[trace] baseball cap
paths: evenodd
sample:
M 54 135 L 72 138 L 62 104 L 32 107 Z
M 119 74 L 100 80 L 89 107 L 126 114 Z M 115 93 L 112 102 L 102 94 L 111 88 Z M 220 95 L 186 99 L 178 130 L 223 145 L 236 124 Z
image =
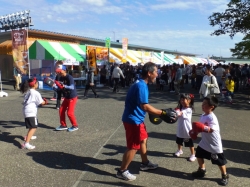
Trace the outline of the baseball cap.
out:
M 58 65 L 55 71 L 58 73 L 60 73 L 62 70 L 66 71 L 66 66 L 64 65 Z

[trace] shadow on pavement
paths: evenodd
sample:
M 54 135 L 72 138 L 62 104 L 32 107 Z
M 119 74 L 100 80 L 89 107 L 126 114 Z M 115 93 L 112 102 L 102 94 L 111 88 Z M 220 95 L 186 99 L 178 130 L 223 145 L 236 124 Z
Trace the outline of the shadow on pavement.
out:
M 90 165 L 98 164 L 99 165 L 106 165 L 104 164 L 111 165 L 116 165 L 114 166 L 120 165 L 120 161 L 113 159 L 99 160 L 92 157 L 84 157 L 78 156 L 71 154 L 62 152 L 46 151 L 44 152 L 28 152 L 27 155 L 31 157 L 36 162 L 47 167 L 57 169 L 73 169 L 77 170 L 84 171 L 92 172 L 99 175 L 114 176 L 114 173 L 110 173 L 106 171 L 101 170 L 91 166 Z
M 23 140 L 24 138 L 23 136 L 13 135 L 9 135 L 12 133 L 6 132 L 2 132 L 4 133 L 0 134 L 0 141 L 1 141 L 5 142 L 10 143 L 19 148 L 21 148 L 21 146 L 20 142 L 15 139 L 19 139 Z
M 229 167 L 228 169 L 227 167 L 227 172 L 231 175 L 233 175 L 237 177 L 242 177 L 249 178 L 250 174 L 250 167 L 249 170 L 247 170 L 239 168 Z
M 25 127 L 25 122 L 15 121 L 0 121 L 0 125 L 2 125 L 2 127 L 7 128 L 14 128 L 22 126 Z M 54 127 L 51 127 L 44 124 L 43 123 L 39 123 L 39 120 L 38 123 L 38 127 L 41 128 L 50 129 L 54 129 Z
M 99 181 L 95 181 L 81 180 L 84 181 L 92 183 L 101 184 L 105 184 L 109 186 L 114 186 L 118 187 L 116 186 L 122 187 L 126 186 L 133 187 L 144 187 L 146 186 L 134 185 L 132 184 L 128 182 L 129 183 L 121 182 L 111 182 Z M 98 186 L 97 184 L 96 186 Z

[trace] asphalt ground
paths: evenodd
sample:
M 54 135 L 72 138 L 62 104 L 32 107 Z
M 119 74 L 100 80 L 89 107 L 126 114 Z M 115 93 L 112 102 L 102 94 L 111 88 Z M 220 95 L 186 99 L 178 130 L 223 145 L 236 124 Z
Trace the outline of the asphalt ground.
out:
M 108 87 L 96 88 L 100 98 L 95 98 L 90 89 L 88 100 L 83 98 L 84 89 L 78 89 L 79 98 L 76 109 L 76 114 L 79 125 L 79 130 L 74 132 L 58 132 L 53 129 L 59 125 L 59 112 L 55 108 L 55 101 L 50 101 L 48 105 L 39 108 L 38 113 L 39 127 L 36 133 L 37 139 L 30 142 L 37 147 L 33 150 L 24 150 L 19 148 L 27 132 L 22 114 L 22 94 L 13 90 L 13 86 L 8 82 L 4 82 L 3 88 L 10 96 L 0 98 L 0 150 L 0 187 L 88 187 L 121 186 L 158 187 L 165 186 L 210 187 L 218 186 L 221 175 L 217 166 L 206 160 L 207 176 L 202 179 L 194 179 L 190 174 L 198 168 L 197 162 L 188 162 L 187 158 L 191 155 L 188 148 L 183 148 L 184 154 L 179 158 L 172 156 L 177 149 L 176 140 L 176 124 L 170 124 L 162 123 L 156 126 L 150 123 L 147 116 L 145 121 L 149 135 L 148 144 L 148 156 L 151 162 L 159 164 L 159 169 L 148 171 L 139 171 L 140 157 L 139 152 L 129 167 L 130 172 L 138 177 L 135 181 L 129 182 L 116 178 L 115 175 L 121 163 L 122 156 L 126 148 L 125 134 L 121 119 L 127 89 L 121 89 L 119 93 L 114 94 Z M 225 155 L 228 161 L 227 168 L 230 177 L 228 187 L 250 186 L 250 149 L 249 112 L 250 106 L 247 102 L 246 90 L 235 95 L 235 104 L 231 105 L 223 103 L 216 109 L 215 113 L 219 120 Z M 150 103 L 157 108 L 175 108 L 177 104 L 177 97 L 167 91 L 157 91 L 150 85 Z M 197 121 L 202 113 L 201 104 L 196 90 L 191 90 L 189 85 L 185 85 L 186 89 L 181 91 L 195 93 L 195 111 L 191 120 Z M 52 90 L 39 90 L 43 97 L 50 98 L 54 95 Z M 200 137 L 195 142 L 195 148 L 200 139 Z

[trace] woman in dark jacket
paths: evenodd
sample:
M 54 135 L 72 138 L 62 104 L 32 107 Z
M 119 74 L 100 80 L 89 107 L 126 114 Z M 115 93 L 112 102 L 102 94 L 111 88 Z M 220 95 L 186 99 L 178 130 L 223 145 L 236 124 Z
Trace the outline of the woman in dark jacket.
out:
M 94 78 L 94 69 L 95 71 L 94 67 L 90 67 L 88 73 L 86 81 L 85 91 L 84 94 L 84 98 L 87 98 L 87 94 L 89 89 L 91 89 L 93 92 L 95 96 L 96 99 L 98 96 L 95 89 Z

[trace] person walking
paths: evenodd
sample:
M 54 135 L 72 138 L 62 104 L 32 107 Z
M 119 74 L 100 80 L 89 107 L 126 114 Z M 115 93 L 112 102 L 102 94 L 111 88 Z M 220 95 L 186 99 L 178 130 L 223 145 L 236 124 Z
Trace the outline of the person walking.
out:
M 98 96 L 95 89 L 94 78 L 94 72 L 95 68 L 94 67 L 90 67 L 88 73 L 86 83 L 84 95 L 85 100 L 87 97 L 87 96 L 89 89 L 91 89 L 95 96 L 96 99 Z
M 114 79 L 114 85 L 113 92 L 117 93 L 118 91 L 119 93 L 119 82 L 121 75 L 124 80 L 125 78 L 122 71 L 119 67 L 117 63 L 115 63 L 115 65 L 112 75 L 112 79 Z

